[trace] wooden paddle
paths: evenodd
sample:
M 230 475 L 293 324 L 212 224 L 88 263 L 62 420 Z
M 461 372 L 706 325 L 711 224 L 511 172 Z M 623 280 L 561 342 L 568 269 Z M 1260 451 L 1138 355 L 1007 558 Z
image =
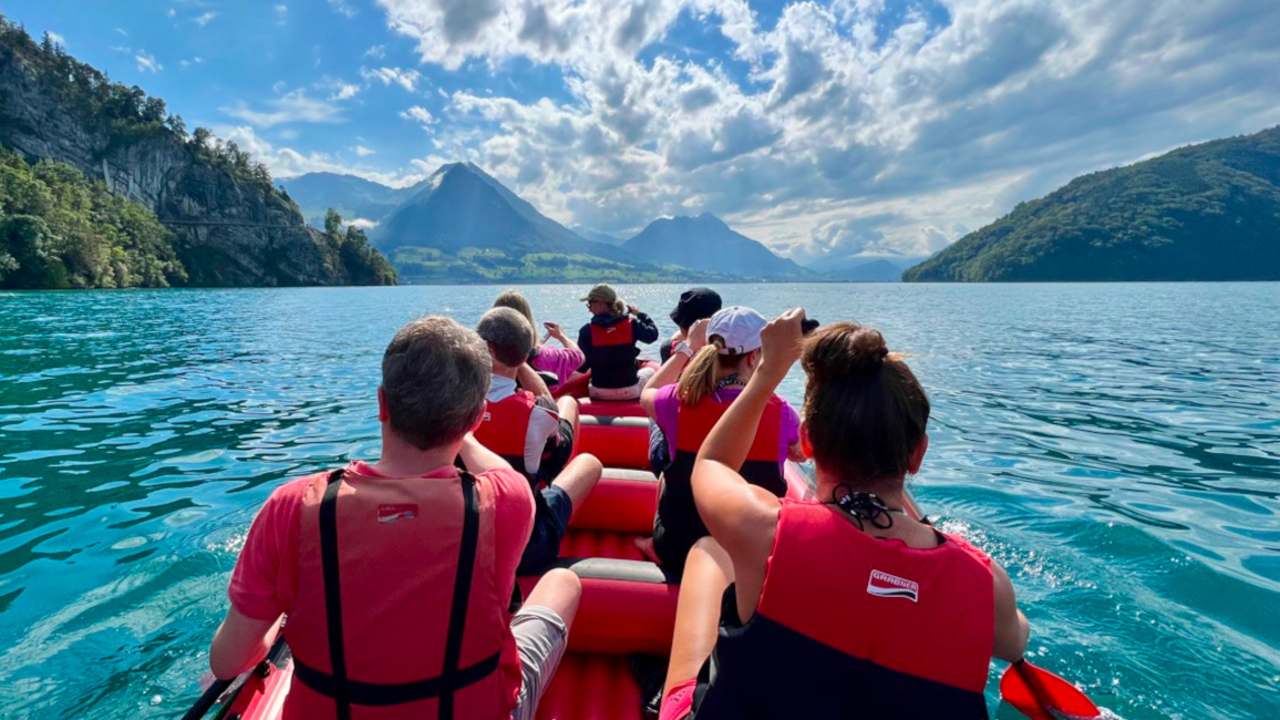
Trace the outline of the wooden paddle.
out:
M 1101 712 L 1085 694 L 1068 681 L 1023 659 L 1010 665 L 1002 677 L 1000 684 L 1001 698 L 1032 720 L 1090 720 L 1101 717 Z

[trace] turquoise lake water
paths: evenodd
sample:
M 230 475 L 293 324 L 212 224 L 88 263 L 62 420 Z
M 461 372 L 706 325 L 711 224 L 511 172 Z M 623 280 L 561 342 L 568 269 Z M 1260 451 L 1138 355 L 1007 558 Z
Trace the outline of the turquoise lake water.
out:
M 914 486 L 919 501 L 946 529 L 961 532 L 1006 565 L 1033 628 L 1033 660 L 1082 685 L 1098 702 L 1124 719 L 1280 718 L 1280 285 L 1273 284 L 933 285 L 732 285 L 719 287 L 727 303 L 751 305 L 769 315 L 799 303 L 823 321 L 850 318 L 881 327 L 892 349 L 905 350 L 934 403 L 929 454 Z M 402 287 L 358 289 L 0 293 L 0 717 L 177 717 L 195 698 L 210 636 L 226 608 L 225 585 L 257 505 L 284 479 L 378 452 L 375 396 L 381 352 L 399 325 L 422 313 L 445 313 L 472 325 L 501 287 Z M 578 285 L 525 288 L 540 317 L 576 327 L 586 319 Z M 648 284 L 619 288 L 670 331 L 666 316 L 681 288 Z M 993 681 L 987 693 L 997 718 L 1008 718 Z M 797 402 L 802 388 L 797 370 L 783 392 Z

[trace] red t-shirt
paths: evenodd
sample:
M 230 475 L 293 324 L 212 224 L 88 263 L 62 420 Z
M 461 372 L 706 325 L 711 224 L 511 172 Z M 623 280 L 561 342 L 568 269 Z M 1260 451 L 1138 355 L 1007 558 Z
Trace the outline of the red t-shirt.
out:
M 261 620 L 273 620 L 292 611 L 297 599 L 301 505 L 310 477 L 304 477 L 285 483 L 273 492 L 255 517 L 232 574 L 229 589 L 230 604 L 245 617 Z M 475 475 L 477 484 L 489 486 L 494 498 L 495 570 L 505 588 L 502 597 L 509 597 L 513 589 L 516 568 L 533 529 L 534 502 L 529 483 L 523 475 L 507 467 Z M 520 666 L 514 643 L 506 642 L 499 662 L 504 676 L 514 679 L 515 691 L 519 690 Z M 349 482 L 373 481 L 384 476 L 362 461 L 354 461 L 347 468 Z M 452 466 L 444 466 L 422 477 L 448 477 L 457 472 Z

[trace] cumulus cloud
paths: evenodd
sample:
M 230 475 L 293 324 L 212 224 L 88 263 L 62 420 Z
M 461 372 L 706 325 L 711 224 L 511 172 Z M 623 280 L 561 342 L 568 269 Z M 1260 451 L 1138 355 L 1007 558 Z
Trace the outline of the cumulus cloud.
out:
M 418 122 L 424 126 L 434 124 L 436 120 L 429 110 L 420 106 L 413 106 L 399 113 L 401 118 Z
M 341 123 L 346 121 L 342 108 L 331 101 L 308 97 L 304 89 L 298 89 L 266 102 L 269 109 L 263 110 L 255 110 L 242 101 L 238 101 L 236 105 L 221 107 L 220 110 L 227 115 L 241 120 L 259 128 L 270 128 L 280 124 L 291 123 Z
M 329 97 L 330 100 L 347 100 L 353 98 L 359 93 L 361 86 L 356 84 L 341 82 L 336 82 L 331 86 L 332 91 Z
M 52 31 L 45 32 L 49 36 L 50 41 L 57 45 L 61 46 L 65 46 L 66 42 L 64 36 Z
M 163 65 L 157 61 L 155 57 L 143 50 L 139 50 L 135 57 L 137 68 L 140 72 L 146 72 L 157 73 L 163 70 Z
M 376 81 L 388 86 L 395 84 L 410 92 L 414 92 L 421 77 L 420 71 L 412 69 L 404 69 L 396 67 L 380 67 L 371 69 L 367 68 L 361 68 L 361 76 L 368 82 Z
M 1273 79 L 1280 57 L 1273 30 L 1280 25 L 1280 4 L 1230 0 L 1144 0 L 1118 4 L 1110 0 L 973 0 L 903 4 L 872 0 L 788 3 L 774 19 L 762 20 L 744 0 L 647 0 L 625 4 L 607 0 L 378 0 L 390 29 L 414 42 L 421 61 L 454 70 L 473 60 L 497 69 L 515 58 L 560 70 L 567 99 L 523 101 L 481 91 L 446 93 L 447 107 L 433 134 L 436 149 L 478 162 L 557 218 L 616 232 L 635 230 L 659 214 L 687 212 L 690 204 L 721 215 L 801 259 L 824 253 L 924 255 L 1008 210 L 1017 201 L 1040 194 L 1082 172 L 1103 168 L 1189 142 L 1258 129 L 1280 121 L 1280 88 Z M 682 47 L 690 26 L 728 41 L 724 52 Z
M 360 157 L 367 157 L 376 154 L 376 151 L 365 146 L 361 145 L 357 145 L 352 149 L 355 154 Z

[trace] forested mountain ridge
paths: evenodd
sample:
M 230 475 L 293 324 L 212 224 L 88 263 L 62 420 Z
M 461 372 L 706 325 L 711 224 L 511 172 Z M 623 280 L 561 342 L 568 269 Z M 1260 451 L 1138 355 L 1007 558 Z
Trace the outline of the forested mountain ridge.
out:
M 43 187 L 56 196 L 63 185 L 93 197 L 97 183 L 114 195 L 134 201 L 165 230 L 131 251 L 151 256 L 123 274 L 113 265 L 131 250 L 119 244 L 102 217 L 85 205 L 60 208 L 83 217 L 52 219 L 25 198 L 0 197 L 0 212 L 42 219 L 47 233 L 24 220 L 19 235 L 3 237 L 10 265 L 37 248 L 49 270 L 41 287 L 115 287 L 122 276 L 137 285 L 179 284 L 201 286 L 383 284 L 394 282 L 394 272 L 358 231 L 333 234 L 308 229 L 295 203 L 273 186 L 269 172 L 232 143 L 216 141 L 201 127 L 188 137 L 182 118 L 168 114 L 164 101 L 112 82 L 97 70 L 70 57 L 47 37 L 39 44 L 0 15 L 0 144 L 18 154 L 3 164 L 15 178 L 26 178 L 18 164 L 26 165 L 34 184 L 22 180 L 23 187 Z M 167 263 L 166 245 L 183 272 L 157 273 L 143 269 L 152 261 Z M 40 161 L 54 161 L 70 166 L 58 171 L 42 169 Z M 10 269 L 6 277 L 17 271 L 27 287 L 35 276 Z M 28 243 L 14 254 L 13 237 Z M 75 225 L 80 230 L 71 234 L 57 229 Z
M 903 273 L 903 281 L 1175 281 L 1280 280 L 1280 126 L 1248 136 L 1229 138 L 1181 148 L 1144 162 L 1079 177 L 1042 199 L 1018 204 L 1010 214 L 961 239 L 931 259 Z

